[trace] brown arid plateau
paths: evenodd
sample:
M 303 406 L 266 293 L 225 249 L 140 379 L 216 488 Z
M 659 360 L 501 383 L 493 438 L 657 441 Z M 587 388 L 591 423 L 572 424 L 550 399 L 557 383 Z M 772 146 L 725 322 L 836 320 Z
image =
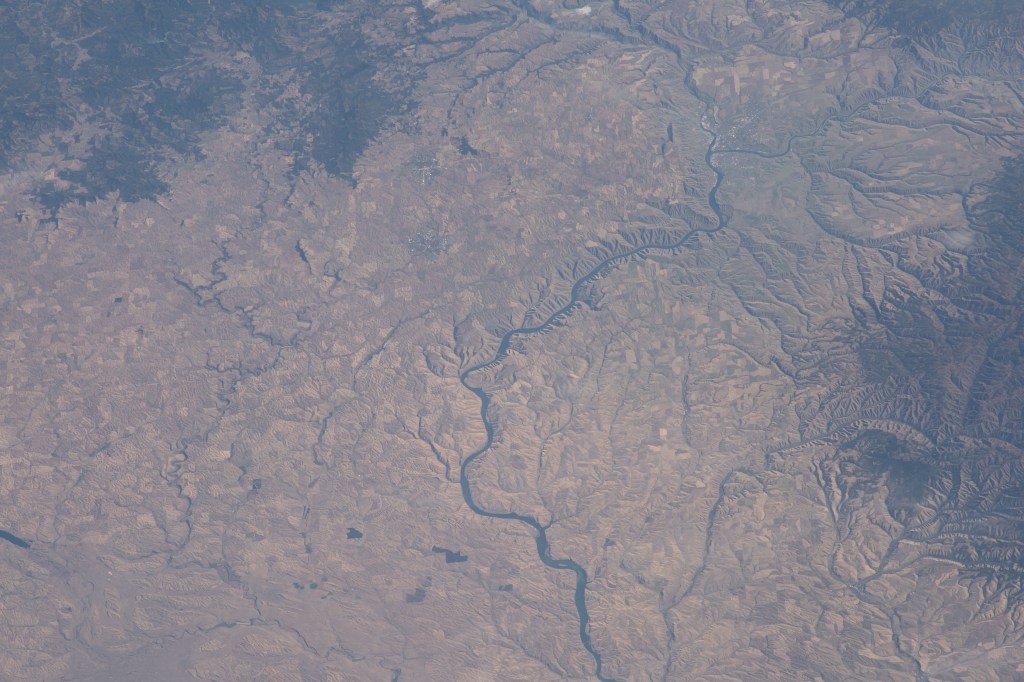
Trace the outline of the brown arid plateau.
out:
M 808 0 L 454 0 L 261 3 L 46 2 L 0 7 L 9 54 L 0 61 L 0 288 L 0 681 L 247 680 L 487 681 L 594 680 L 1024 680 L 1024 12 L 991 0 L 975 15 L 945 3 L 924 23 L 918 4 Z

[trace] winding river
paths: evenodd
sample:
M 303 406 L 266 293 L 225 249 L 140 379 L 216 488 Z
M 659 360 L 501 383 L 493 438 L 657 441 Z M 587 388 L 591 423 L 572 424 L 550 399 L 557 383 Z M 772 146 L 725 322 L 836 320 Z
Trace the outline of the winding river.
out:
M 491 398 L 484 389 L 472 385 L 470 379 L 474 373 L 500 363 L 508 356 L 514 339 L 540 333 L 551 329 L 556 323 L 570 315 L 585 300 L 582 292 L 586 285 L 599 278 L 620 263 L 636 257 L 642 258 L 652 251 L 672 251 L 685 246 L 690 239 L 702 232 L 714 232 L 724 228 L 727 221 L 717 201 L 717 193 L 724 175 L 712 162 L 718 135 L 705 128 L 712 138 L 705 155 L 705 163 L 716 174 L 716 181 L 708 196 L 709 204 L 716 216 L 718 224 L 711 229 L 691 229 L 674 242 L 657 245 L 642 245 L 602 260 L 572 285 L 569 301 L 537 326 L 526 326 L 511 330 L 504 335 L 495 353 L 490 359 L 464 369 L 459 376 L 461 384 L 480 400 L 480 416 L 486 430 L 486 441 L 482 447 L 464 459 L 460 468 L 460 482 L 462 494 L 469 508 L 478 515 L 490 518 L 510 520 L 528 525 L 534 531 L 539 559 L 547 566 L 555 569 L 572 571 L 576 576 L 575 605 L 579 619 L 580 640 L 595 662 L 595 677 L 602 682 L 614 682 L 614 678 L 603 675 L 601 654 L 595 648 L 590 637 L 590 619 L 586 603 L 586 590 L 588 579 L 585 569 L 572 559 L 552 557 L 545 526 L 531 516 L 510 512 L 489 511 L 474 501 L 468 472 L 471 464 L 486 454 L 493 444 L 495 427 L 489 413 Z

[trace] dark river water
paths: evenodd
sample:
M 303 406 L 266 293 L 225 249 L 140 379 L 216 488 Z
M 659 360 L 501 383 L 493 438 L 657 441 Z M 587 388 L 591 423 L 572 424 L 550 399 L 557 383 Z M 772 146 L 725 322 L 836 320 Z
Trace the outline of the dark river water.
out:
M 514 521 L 528 525 L 534 531 L 539 558 L 547 567 L 574 572 L 576 579 L 574 599 L 579 619 L 580 640 L 595 662 L 595 676 L 602 682 L 615 682 L 603 674 L 601 654 L 594 647 L 590 637 L 590 619 L 586 603 L 587 574 L 584 568 L 570 558 L 553 558 L 544 526 L 533 517 L 513 512 L 498 512 L 485 509 L 474 501 L 471 482 L 468 473 L 471 464 L 486 454 L 493 444 L 495 427 L 489 415 L 491 397 L 481 388 L 471 385 L 471 378 L 476 372 L 502 362 L 507 356 L 514 340 L 519 337 L 526 337 L 550 330 L 586 303 L 585 287 L 619 264 L 645 256 L 654 251 L 673 251 L 687 246 L 689 241 L 702 232 L 714 232 L 722 229 L 727 221 L 717 201 L 717 193 L 724 176 L 712 163 L 717 136 L 713 136 L 704 161 L 716 176 L 716 182 L 708 196 L 709 204 L 719 220 L 717 226 L 709 229 L 692 229 L 671 243 L 639 246 L 605 258 L 574 283 L 568 302 L 540 324 L 511 330 L 505 334 L 492 358 L 463 370 L 459 377 L 462 385 L 480 400 L 480 416 L 486 431 L 486 443 L 463 461 L 460 470 L 461 493 L 472 512 L 485 517 Z
M 0 529 L 0 539 L 5 540 L 10 543 L 22 548 L 28 548 L 31 546 L 31 542 L 25 540 L 9 532 Z

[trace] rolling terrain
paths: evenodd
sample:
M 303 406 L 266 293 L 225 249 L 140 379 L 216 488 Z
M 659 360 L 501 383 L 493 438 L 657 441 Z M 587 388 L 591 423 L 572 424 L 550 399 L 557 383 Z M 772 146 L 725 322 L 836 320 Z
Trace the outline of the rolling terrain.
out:
M 0 631 L 0 677 L 15 680 L 558 680 L 1008 680 L 1024 674 L 1024 146 L 1024 20 L 996 3 L 934 5 L 922 21 L 918 4 L 819 1 L 431 0 L 423 2 L 258 4 L 112 2 L 90 7 L 47 2 L 0 9 L 11 52 L 2 61 L 0 225 L 4 236 L 0 314 Z

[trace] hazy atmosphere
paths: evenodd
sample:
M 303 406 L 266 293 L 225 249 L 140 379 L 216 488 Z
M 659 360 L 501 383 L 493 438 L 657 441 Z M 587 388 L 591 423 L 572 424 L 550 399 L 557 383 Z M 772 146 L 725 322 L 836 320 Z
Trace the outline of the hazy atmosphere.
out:
M 0 1 L 0 571 L 0 680 L 15 682 L 254 681 L 1000 681 L 1024 679 L 1024 7 L 1019 0 L 326 0 L 271 2 L 176 0 Z

